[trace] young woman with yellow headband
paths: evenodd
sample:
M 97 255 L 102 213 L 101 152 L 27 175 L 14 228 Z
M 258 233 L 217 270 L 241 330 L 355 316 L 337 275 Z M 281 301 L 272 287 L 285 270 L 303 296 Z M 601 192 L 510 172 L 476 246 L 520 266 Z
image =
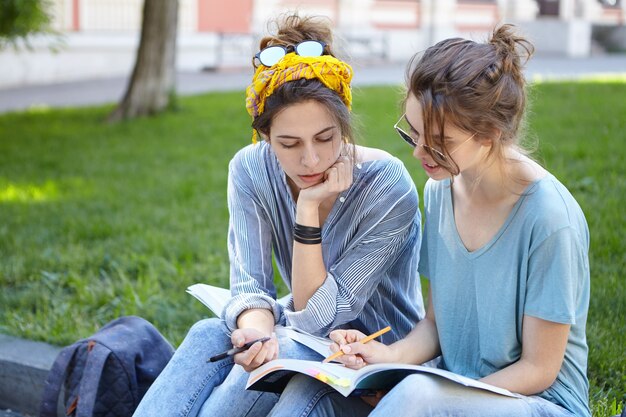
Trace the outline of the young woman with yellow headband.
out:
M 272 334 L 275 324 L 289 325 L 325 337 L 335 328 L 355 327 L 366 333 L 372 333 L 388 325 L 393 329 L 381 337 L 386 344 L 401 339 L 424 315 L 421 290 L 417 269 L 420 241 L 420 220 L 417 191 L 403 164 L 385 151 L 354 145 L 350 119 L 352 67 L 332 55 L 332 32 L 325 21 L 289 16 L 279 23 L 275 34 L 262 40 L 259 53 L 254 58 L 256 69 L 252 83 L 247 90 L 246 107 L 252 117 L 253 143 L 238 151 L 229 165 L 228 200 L 230 219 L 228 246 L 231 266 L 230 285 L 233 297 L 223 312 L 224 320 L 208 319 L 194 325 L 169 364 L 144 397 L 134 416 L 266 416 L 278 398 L 276 394 L 246 391 L 247 372 L 277 357 L 322 360 L 320 355 L 297 342 Z M 278 303 L 273 279 L 273 258 L 283 280 L 292 292 L 285 306 Z M 271 339 L 256 343 L 248 350 L 217 362 L 207 362 L 207 357 L 264 337 Z

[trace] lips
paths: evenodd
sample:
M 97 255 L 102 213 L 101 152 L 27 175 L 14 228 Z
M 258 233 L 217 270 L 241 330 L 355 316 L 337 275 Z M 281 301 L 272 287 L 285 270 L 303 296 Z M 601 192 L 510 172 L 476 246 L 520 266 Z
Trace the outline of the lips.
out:
M 441 166 L 437 165 L 430 165 L 423 161 L 422 162 L 422 166 L 425 171 L 429 174 L 433 174 L 439 170 Z
M 317 174 L 305 175 L 301 175 L 297 176 L 305 183 L 309 183 L 308 184 L 320 182 L 323 178 L 323 173 L 319 173 Z

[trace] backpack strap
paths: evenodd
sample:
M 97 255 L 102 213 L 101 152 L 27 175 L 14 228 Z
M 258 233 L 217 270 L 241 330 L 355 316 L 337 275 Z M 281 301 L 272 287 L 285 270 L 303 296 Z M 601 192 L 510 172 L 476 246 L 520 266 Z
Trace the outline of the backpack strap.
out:
M 64 384 L 64 380 L 66 376 L 68 367 L 78 348 L 81 344 L 80 341 L 62 349 L 49 372 L 45 381 L 40 409 L 40 417 L 57 417 L 57 412 L 59 395 Z
M 76 417 L 92 417 L 98 392 L 99 384 L 105 363 L 111 352 L 108 348 L 94 341 L 90 341 L 90 349 L 86 359 L 85 372 L 81 380 L 78 392 L 80 393 L 76 410 Z

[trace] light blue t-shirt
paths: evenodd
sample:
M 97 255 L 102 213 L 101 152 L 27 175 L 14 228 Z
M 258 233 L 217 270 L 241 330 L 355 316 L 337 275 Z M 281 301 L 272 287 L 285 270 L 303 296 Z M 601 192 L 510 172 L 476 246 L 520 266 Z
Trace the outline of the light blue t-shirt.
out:
M 444 367 L 449 370 L 476 379 L 484 377 L 508 366 L 520 359 L 522 348 L 522 325 L 524 314 L 553 322 L 570 324 L 571 328 L 562 367 L 554 384 L 539 396 L 565 407 L 577 416 L 590 416 L 588 404 L 588 380 L 586 374 L 588 350 L 585 331 L 589 300 L 590 275 L 588 258 L 589 238 L 588 227 L 582 210 L 567 189 L 551 174 L 530 185 L 515 205 L 502 227 L 491 240 L 480 249 L 470 252 L 464 246 L 457 231 L 454 217 L 450 181 L 428 181 L 424 190 L 425 221 L 419 272 L 430 280 Z

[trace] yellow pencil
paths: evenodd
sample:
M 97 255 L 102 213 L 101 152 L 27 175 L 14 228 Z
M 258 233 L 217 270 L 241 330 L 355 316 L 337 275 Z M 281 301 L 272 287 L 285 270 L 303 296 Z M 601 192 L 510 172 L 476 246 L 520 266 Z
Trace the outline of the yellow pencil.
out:
M 358 341 L 361 343 L 366 343 L 387 332 L 391 330 L 391 326 L 388 326 Z M 333 354 L 326 358 L 321 362 L 326 363 L 339 357 L 345 354 L 344 353 L 341 349 L 339 351 Z

